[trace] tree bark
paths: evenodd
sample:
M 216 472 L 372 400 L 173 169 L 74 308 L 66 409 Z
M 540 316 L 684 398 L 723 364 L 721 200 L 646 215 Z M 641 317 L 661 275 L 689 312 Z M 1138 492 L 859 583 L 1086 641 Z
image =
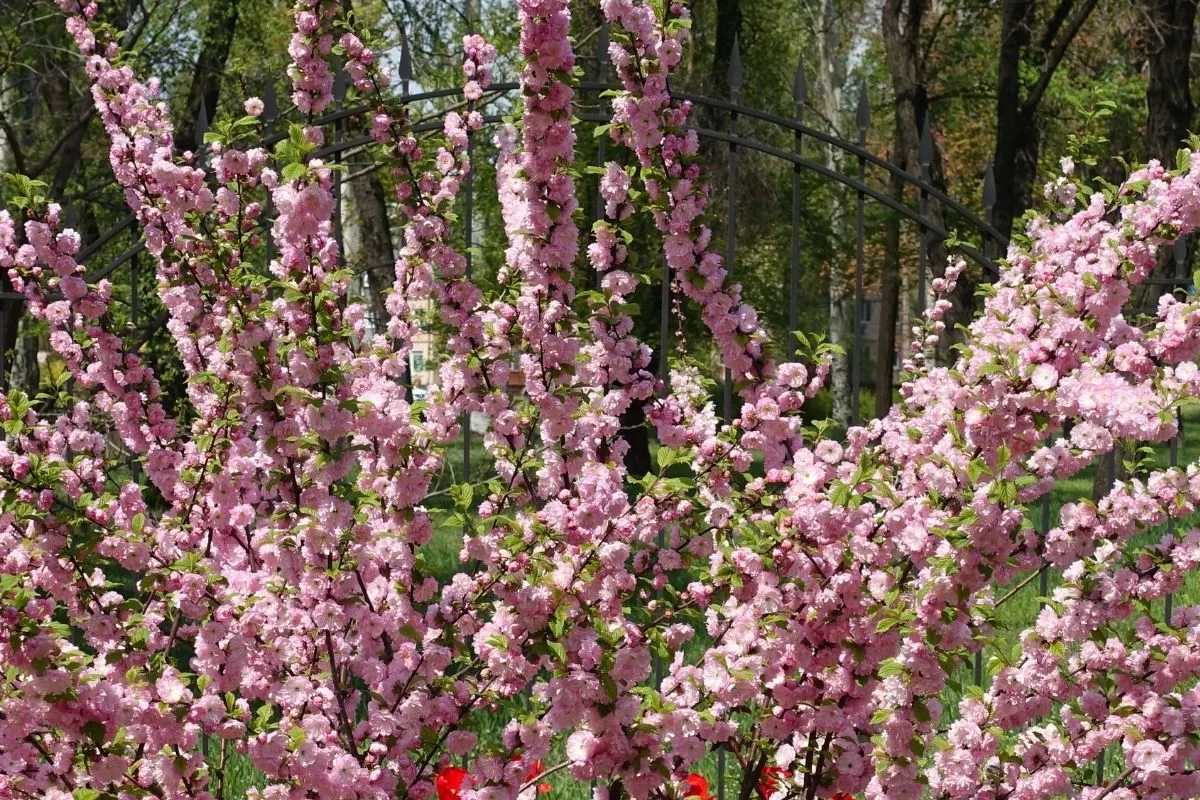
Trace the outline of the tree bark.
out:
M 221 80 L 232 44 L 238 21 L 238 0 L 213 0 L 203 29 L 200 49 L 196 62 L 183 117 L 176 129 L 175 147 L 180 151 L 198 151 L 199 145 L 196 141 L 196 132 L 202 103 L 209 120 L 216 114 Z
M 1144 139 L 1147 157 L 1160 160 L 1169 170 L 1174 167 L 1176 153 L 1188 135 L 1196 111 L 1190 89 L 1190 61 L 1198 0 L 1145 0 L 1144 14 L 1149 72 L 1146 93 L 1146 129 Z M 1112 454 L 1100 459 L 1093 482 L 1093 499 L 1098 500 L 1111 490 L 1115 482 L 1129 477 L 1123 461 L 1129 449 L 1117 441 Z M 1130 304 L 1136 310 L 1148 312 L 1156 307 L 1159 298 L 1167 287 L 1147 281 L 1135 289 Z M 1187 272 L 1176 265 L 1172 247 L 1163 247 L 1160 252 L 1151 278 L 1158 278 Z
M 0 372 L 0 389 L 7 390 L 9 386 L 8 376 L 11 365 L 13 349 L 24 304 L 21 300 L 0 300 L 0 358 L 3 368 Z M 16 154 L 19 143 L 9 138 L 9 134 L 0 127 L 0 172 L 11 172 L 16 170 Z M 0 72 L 0 101 L 16 96 L 14 89 L 16 77 L 12 72 Z M 0 277 L 0 291 L 13 292 L 6 270 Z M 7 117 L 12 109 L 0 106 L 0 117 Z
M 881 298 L 876 363 L 874 415 L 880 419 L 887 414 L 891 406 L 896 348 L 896 333 L 901 289 L 900 220 L 898 215 L 891 214 L 888 218 L 885 234 L 885 252 L 881 280 Z M 903 201 L 904 183 L 898 175 L 892 175 L 890 188 L 892 196 L 899 201 Z
M 919 168 L 920 160 L 919 153 L 921 132 L 928 110 L 928 98 L 921 52 L 920 32 L 929 0 L 885 0 L 882 15 L 882 28 L 887 62 L 895 96 L 897 158 L 914 174 L 913 166 Z
M 1031 146 L 1036 164 L 1036 131 L 1031 129 L 1032 121 L 1023 114 L 1021 91 L 1021 67 L 1024 53 L 1031 39 L 1031 23 L 1034 5 L 1033 0 L 1007 0 L 1002 13 L 997 82 L 996 133 L 993 166 L 996 196 L 992 219 L 994 227 L 1007 236 L 1011 232 L 1013 220 L 1030 204 L 1028 189 L 1018 189 L 1031 183 L 1031 177 L 1026 176 Z M 1002 257 L 1005 249 L 999 244 L 988 240 L 989 256 Z M 1018 181 L 1017 170 L 1023 174 Z M 1018 200 L 1019 190 L 1023 196 Z
M 1040 146 L 1039 108 L 1050 83 L 1068 48 L 1099 0 L 1059 0 L 1040 37 L 1034 42 L 1036 5 L 1034 0 L 1007 0 L 1003 6 L 997 80 L 997 122 L 993 167 L 996 190 L 996 203 L 993 210 L 993 226 L 1006 235 L 1010 235 L 1015 221 L 1031 206 Z M 1031 62 L 1039 69 L 1037 77 L 1026 93 L 1022 93 L 1022 70 Z M 985 252 L 994 257 L 1002 257 L 1005 249 L 1001 244 L 989 241 Z
M 833 420 L 844 429 L 848 428 L 851 420 L 850 371 L 849 359 L 853 344 L 851 332 L 853 313 L 852 283 L 846 273 L 842 259 L 835 255 L 829 263 L 828 290 L 829 342 L 842 349 L 842 354 L 834 357 L 830 368 L 829 383 Z M 813 37 L 816 47 L 817 75 L 815 105 L 824 122 L 835 135 L 842 135 L 844 113 L 842 108 L 845 77 L 845 60 L 841 53 L 837 0 L 821 0 L 817 19 L 820 27 Z M 845 239 L 848 202 L 845 188 L 841 183 L 831 186 L 833 201 L 830 211 L 830 230 L 835 239 Z M 836 173 L 844 170 L 844 151 L 831 146 L 822 148 L 823 165 Z
M 1190 91 L 1190 61 L 1197 9 L 1197 0 L 1144 0 L 1145 38 L 1147 42 L 1148 78 L 1146 90 L 1146 126 L 1144 141 L 1147 158 L 1160 160 L 1167 169 L 1174 169 L 1177 151 L 1183 146 L 1192 126 L 1196 110 Z M 1145 312 L 1154 309 L 1165 286 L 1145 282 L 1134 292 L 1132 306 Z M 1175 264 L 1173 248 L 1162 248 L 1152 278 L 1170 276 L 1187 272 Z
M 38 354 L 41 348 L 40 336 L 29 330 L 37 321 L 29 315 L 20 313 L 17 325 L 16 342 L 12 351 L 9 387 L 23 390 L 30 399 L 34 398 L 38 393 L 40 382 L 40 365 L 38 361 Z
M 1146 0 L 1146 14 L 1149 72 L 1146 93 L 1147 109 L 1145 142 L 1148 158 L 1157 158 L 1173 168 L 1175 155 L 1187 137 L 1196 111 L 1190 89 L 1190 63 L 1198 0 Z
M 375 175 L 368 175 L 343 183 L 342 226 L 346 265 L 358 275 L 362 288 L 369 298 L 376 331 L 386 324 L 388 316 L 385 305 L 385 293 L 393 284 L 395 256 L 383 186 Z
M 882 13 L 882 28 L 886 57 L 896 99 L 896 123 L 894 155 L 897 165 L 903 167 L 912 177 L 925 180 L 936 189 L 946 190 L 942 155 L 935 139 L 927 175 L 921 160 L 921 134 L 929 120 L 930 106 L 921 35 L 924 18 L 929 6 L 929 0 L 886 0 Z M 936 357 L 941 364 L 951 359 L 951 345 L 960 338 L 956 325 L 966 323 L 974 314 L 974 282 L 965 273 L 959 279 L 954 293 L 949 297 L 952 307 L 945 320 L 947 331 L 940 339 Z M 942 277 L 948 264 L 948 255 L 943 242 L 924 229 L 920 234 L 927 251 L 927 264 L 934 277 Z M 946 230 L 945 214 L 940 203 L 930 197 L 923 208 L 924 216 L 934 225 Z M 885 359 L 881 348 L 878 359 Z M 890 344 L 894 351 L 894 335 Z
M 727 72 L 730 64 L 735 39 L 741 34 L 743 15 L 740 0 L 716 0 L 716 22 L 713 61 L 710 76 L 710 92 L 715 96 L 728 96 Z
M 707 93 L 712 97 L 730 98 L 732 94 L 728 84 L 728 70 L 731 60 L 735 41 L 740 34 L 742 22 L 741 0 L 717 0 L 713 57 L 708 74 L 705 79 Z M 727 151 L 726 146 L 718 140 L 703 139 L 701 143 L 701 154 L 707 165 L 711 196 L 718 197 L 727 191 L 727 175 L 722 165 L 723 156 Z M 697 113 L 699 127 L 717 130 L 728 130 L 730 126 L 730 114 L 725 110 L 710 106 L 701 105 Z M 740 187 L 733 186 L 735 196 Z

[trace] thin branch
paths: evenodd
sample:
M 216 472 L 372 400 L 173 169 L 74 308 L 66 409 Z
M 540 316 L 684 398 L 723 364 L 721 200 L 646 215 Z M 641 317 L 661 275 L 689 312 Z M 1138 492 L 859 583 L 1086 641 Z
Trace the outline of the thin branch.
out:
M 90 103 L 84 114 L 75 121 L 55 142 L 47 153 L 30 167 L 30 172 L 23 173 L 31 177 L 39 175 L 49 167 L 67 141 L 81 129 L 87 125 L 95 114 L 95 108 Z
M 939 15 L 933 26 L 920 58 L 921 66 L 922 70 L 926 69 L 929 57 L 942 25 L 944 21 L 950 12 L 948 6 Z
M 20 145 L 17 133 L 14 127 L 3 113 L 0 111 L 0 130 L 8 144 L 13 160 L 16 171 L 21 174 L 25 174 L 25 157 Z
M 989 101 L 993 102 L 997 99 L 994 91 L 971 91 L 963 90 L 961 91 L 948 91 L 936 94 L 932 94 L 927 97 L 927 102 L 930 106 L 947 101 L 958 100 L 968 100 Z
M 1024 579 L 1016 586 L 1004 595 L 996 602 L 994 607 L 998 608 L 1017 594 L 1035 579 L 1047 571 L 1049 564 L 1043 564 L 1041 568 Z
M 551 768 L 542 772 L 523 784 L 518 791 L 518 795 L 523 793 L 528 789 L 536 785 L 549 776 L 565 769 L 573 763 L 568 760 L 558 764 Z
M 1114 791 L 1132 774 L 1134 767 L 1130 766 L 1123 771 L 1112 783 L 1096 796 L 1095 800 L 1102 800 Z

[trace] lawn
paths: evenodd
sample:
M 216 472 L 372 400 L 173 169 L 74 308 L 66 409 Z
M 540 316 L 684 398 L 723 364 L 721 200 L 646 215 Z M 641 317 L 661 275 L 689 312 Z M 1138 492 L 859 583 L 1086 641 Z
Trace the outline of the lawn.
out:
M 1034 577 L 1001 606 L 997 647 L 1011 650 L 1018 640 L 1021 632 L 1032 624 L 1040 610 L 1043 581 Z M 1052 495 L 1046 501 L 1031 508 L 1028 513 L 1031 523 L 1042 530 L 1044 513 L 1053 526 L 1064 504 L 1091 496 L 1094 469 L 1090 469 L 1071 479 L 1060 481 Z M 441 526 L 424 550 L 427 567 L 442 581 L 458 570 L 462 531 L 458 527 Z M 263 776 L 242 756 L 231 754 L 226 758 L 227 786 L 226 800 L 242 800 L 248 787 L 263 785 Z M 434 508 L 452 506 L 448 487 L 462 478 L 462 443 L 450 448 L 447 468 L 433 491 L 428 505 Z M 1177 463 L 1186 464 L 1200 459 L 1200 413 L 1192 413 L 1185 418 L 1177 453 Z M 591 786 L 574 781 L 563 771 L 547 778 L 552 787 L 549 797 L 558 800 L 585 800 L 591 796 Z M 517 700 L 513 706 L 494 713 L 477 715 L 475 730 L 484 741 L 498 742 L 501 729 L 521 701 Z M 954 676 L 954 686 L 947 689 L 944 698 L 948 719 L 952 718 L 964 687 L 974 683 L 974 669 L 967 665 Z M 489 462 L 477 435 L 471 440 L 470 481 L 477 483 L 489 477 Z M 1174 600 L 1176 608 L 1200 601 L 1200 575 L 1191 574 Z M 714 796 L 720 795 L 719 766 L 717 756 L 709 756 L 697 769 L 707 777 Z M 730 797 L 736 791 L 739 774 L 734 759 L 725 759 L 726 788 Z M 1121 770 L 1119 753 L 1109 753 L 1102 769 L 1110 778 Z M 1164 446 L 1155 451 L 1159 465 L 1165 466 L 1171 461 L 1170 449 Z M 1140 544 L 1159 538 L 1161 530 L 1145 532 L 1136 541 Z M 546 764 L 550 767 L 562 760 L 561 742 Z M 1052 591 L 1059 577 L 1052 572 L 1045 576 L 1044 586 Z M 687 644 L 689 650 L 698 651 L 705 646 L 701 636 Z M 996 592 L 1000 598 L 1021 584 L 1023 578 Z M 989 657 L 985 652 L 983 682 L 988 683 L 986 665 Z

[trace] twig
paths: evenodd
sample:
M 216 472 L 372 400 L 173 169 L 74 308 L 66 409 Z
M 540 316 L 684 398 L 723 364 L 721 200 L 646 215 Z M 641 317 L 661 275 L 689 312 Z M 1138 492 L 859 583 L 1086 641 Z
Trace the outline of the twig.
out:
M 1049 568 L 1049 564 L 1043 564 L 1043 566 L 1036 571 L 1025 578 L 1016 586 L 1004 595 L 996 602 L 994 607 L 999 607 L 1018 593 L 1035 579 L 1045 572 Z
M 519 795 L 551 775 L 563 770 L 570 766 L 571 761 L 565 761 L 535 776 L 521 786 L 518 792 Z
M 1130 766 L 1124 770 L 1121 774 L 1114 779 L 1113 782 L 1098 795 L 1096 796 L 1095 800 L 1101 800 L 1114 791 L 1132 774 L 1134 767 Z

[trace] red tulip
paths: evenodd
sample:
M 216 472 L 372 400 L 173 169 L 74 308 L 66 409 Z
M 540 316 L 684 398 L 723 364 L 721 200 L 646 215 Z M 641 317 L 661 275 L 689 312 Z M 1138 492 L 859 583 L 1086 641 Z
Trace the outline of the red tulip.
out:
M 685 781 L 687 788 L 684 797 L 696 797 L 700 800 L 712 800 L 709 790 L 707 781 L 705 777 L 696 773 L 691 773 L 686 777 Z
M 459 793 L 464 780 L 468 774 L 465 769 L 455 766 L 449 766 L 440 771 L 436 776 L 435 783 L 438 800 L 461 800 Z
M 762 798 L 769 798 L 776 790 L 778 783 L 778 778 L 789 778 L 793 773 L 789 770 L 785 770 L 776 766 L 768 765 L 762 769 L 757 789 Z
M 529 770 L 523 782 L 528 784 L 544 773 L 544 768 L 541 761 L 534 761 L 529 765 Z M 550 792 L 552 787 L 550 783 L 542 782 L 537 784 L 536 788 L 538 793 L 546 793 Z M 514 761 L 519 761 L 521 756 L 515 755 L 509 760 Z

